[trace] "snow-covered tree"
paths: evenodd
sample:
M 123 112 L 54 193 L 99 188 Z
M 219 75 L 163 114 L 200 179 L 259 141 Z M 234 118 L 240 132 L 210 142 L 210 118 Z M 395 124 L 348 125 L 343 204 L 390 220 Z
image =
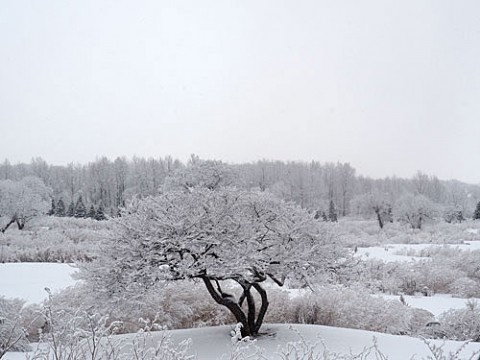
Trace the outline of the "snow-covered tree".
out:
M 395 204 L 395 213 L 399 220 L 406 222 L 414 229 L 420 229 L 425 221 L 434 217 L 437 211 L 435 204 L 423 195 L 415 195 L 408 193 L 402 196 Z
M 55 215 L 56 210 L 56 206 L 55 201 L 52 197 L 51 201 L 51 205 L 50 209 L 47 214 L 48 215 L 50 216 Z
M 106 220 L 105 214 L 104 211 L 102 204 L 100 204 L 96 211 L 95 217 L 94 218 L 99 221 Z
M 87 214 L 86 208 L 83 202 L 82 196 L 80 195 L 75 205 L 74 213 L 74 217 L 79 218 L 85 218 Z
M 55 215 L 59 217 L 63 217 L 66 215 L 65 212 L 65 205 L 63 201 L 64 200 L 60 198 L 57 203 L 55 211 Z
M 75 204 L 71 201 L 67 210 L 66 215 L 68 217 L 73 217 L 75 213 Z
M 3 232 L 11 225 L 16 223 L 19 229 L 23 229 L 26 223 L 33 218 L 42 214 L 46 214 L 49 210 L 50 194 L 50 189 L 39 178 L 33 177 L 26 177 L 18 181 L 14 181 L 8 180 L 0 181 L 0 231 Z
M 213 190 L 222 186 L 229 186 L 233 184 L 236 178 L 235 172 L 232 167 L 220 161 L 210 160 L 202 160 L 193 154 L 187 166 L 187 167 L 178 169 L 170 176 L 165 179 L 164 189 L 168 191 L 171 190 L 186 190 L 197 187 L 206 188 Z
M 371 192 L 373 193 L 359 195 L 355 197 L 352 201 L 351 206 L 356 210 L 357 214 L 366 215 L 372 215 L 374 214 L 378 222 L 380 228 L 382 229 L 386 222 L 393 222 L 392 207 L 387 195 L 379 192 Z
M 476 206 L 476 208 L 473 214 L 473 219 L 476 220 L 480 219 L 480 202 L 478 202 Z
M 87 214 L 87 217 L 93 219 L 95 218 L 96 212 L 94 205 L 91 205 L 91 206 Z
M 333 200 L 330 200 L 328 214 L 328 220 L 332 222 L 337 222 L 337 212 Z
M 204 283 L 209 294 L 217 303 L 226 307 L 242 325 L 242 336 L 258 334 L 269 304 L 266 292 L 262 284 L 269 278 L 279 285 L 283 285 L 288 274 L 293 273 L 298 277 L 305 277 L 334 269 L 338 265 L 336 261 L 341 254 L 319 221 L 315 220 L 311 214 L 292 203 L 287 203 L 266 192 L 249 191 L 227 188 L 212 190 L 204 188 L 194 188 L 189 191 L 178 191 L 166 192 L 158 196 L 135 201 L 124 210 L 117 222 L 114 239 L 105 242 L 102 253 L 95 263 L 85 265 L 84 278 L 97 287 L 96 291 L 106 293 L 108 297 L 128 291 L 138 293 L 140 289 L 148 288 L 163 280 L 170 281 L 189 279 L 198 279 Z M 239 297 L 223 292 L 221 282 L 225 280 L 235 281 L 241 291 Z M 255 301 L 254 291 L 260 296 L 260 305 Z

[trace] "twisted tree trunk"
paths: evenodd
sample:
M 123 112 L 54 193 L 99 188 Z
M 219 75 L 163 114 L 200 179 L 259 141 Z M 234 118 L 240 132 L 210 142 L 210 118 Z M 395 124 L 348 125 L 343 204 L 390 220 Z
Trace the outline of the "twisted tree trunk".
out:
M 250 284 L 248 283 L 240 283 L 244 291 L 237 302 L 234 296 L 222 292 L 218 284 L 216 290 L 211 279 L 203 275 L 202 279 L 210 295 L 217 303 L 226 307 L 234 316 L 237 322 L 242 324 L 241 333 L 242 337 L 258 335 L 260 329 L 269 305 L 266 291 L 257 283 Z M 251 292 L 252 287 L 260 294 L 261 300 L 261 305 L 257 315 L 255 300 Z M 246 312 L 242 307 L 244 300 L 246 300 L 247 307 Z

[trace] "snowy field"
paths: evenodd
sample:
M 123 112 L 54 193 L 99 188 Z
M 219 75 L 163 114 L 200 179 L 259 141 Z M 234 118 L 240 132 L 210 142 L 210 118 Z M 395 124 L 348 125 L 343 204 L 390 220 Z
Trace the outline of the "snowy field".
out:
M 77 271 L 75 268 L 67 264 L 47 263 L 5 263 L 0 265 L 0 296 L 7 298 L 19 298 L 24 300 L 29 304 L 42 302 L 48 295 L 44 288 L 48 287 L 53 292 L 63 289 L 74 284 L 76 280 L 73 280 L 71 275 Z
M 432 247 L 440 248 L 449 247 L 453 249 L 466 250 L 480 250 L 480 241 L 464 241 L 463 244 L 448 245 L 438 244 L 386 244 L 382 246 L 366 247 L 361 247 L 357 248 L 356 256 L 366 259 L 375 259 L 382 260 L 385 262 L 393 262 L 398 261 L 403 262 L 414 261 L 420 259 L 419 257 L 406 255 L 410 253 L 417 253 L 424 249 Z

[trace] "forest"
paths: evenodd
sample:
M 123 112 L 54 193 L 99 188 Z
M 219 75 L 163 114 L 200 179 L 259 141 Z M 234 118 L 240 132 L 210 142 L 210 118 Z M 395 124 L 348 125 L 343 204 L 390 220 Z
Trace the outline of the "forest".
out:
M 0 180 L 18 181 L 29 176 L 38 177 L 48 189 L 51 202 L 50 210 L 61 216 L 66 215 L 73 216 L 79 200 L 86 209 L 76 216 L 82 217 L 89 214 L 93 217 L 92 206 L 96 212 L 98 208 L 110 216 L 116 216 L 120 208 L 124 207 L 127 201 L 135 197 L 141 198 L 159 193 L 165 185 L 165 180 L 172 177 L 179 170 L 203 168 L 208 173 L 208 167 L 213 166 L 223 170 L 222 178 L 216 179 L 225 185 L 246 189 L 267 190 L 287 201 L 293 201 L 303 208 L 328 215 L 329 211 L 339 216 L 361 216 L 366 217 L 377 216 L 381 224 L 380 215 L 394 211 L 396 207 L 412 203 L 412 201 L 421 202 L 428 211 L 427 217 L 435 216 L 449 222 L 461 221 L 465 218 L 472 218 L 480 198 L 480 185 L 463 183 L 456 180 L 441 180 L 436 177 L 419 171 L 410 178 L 387 177 L 382 179 L 374 179 L 356 174 L 356 170 L 348 163 L 290 162 L 262 160 L 251 163 L 237 164 L 229 164 L 214 160 L 203 160 L 193 154 L 188 162 L 184 163 L 169 156 L 157 158 L 147 158 L 135 157 L 128 159 L 124 157 L 113 160 L 103 157 L 87 164 L 71 163 L 65 166 L 51 165 L 40 158 L 33 158 L 29 164 L 12 164 L 6 159 L 0 166 Z M 197 179 L 191 181 L 202 181 Z

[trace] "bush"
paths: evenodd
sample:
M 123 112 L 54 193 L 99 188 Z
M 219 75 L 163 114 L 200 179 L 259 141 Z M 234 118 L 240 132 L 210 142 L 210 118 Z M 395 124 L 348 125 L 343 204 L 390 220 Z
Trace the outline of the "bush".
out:
M 364 290 L 328 287 L 317 289 L 314 293 L 307 293 L 301 296 L 289 298 L 285 291 L 270 291 L 270 299 L 271 307 L 266 317 L 266 321 L 270 322 L 281 323 L 313 324 L 366 330 L 394 334 L 417 334 L 427 322 L 433 320 L 433 315 L 427 311 L 408 307 L 395 300 L 386 300 L 380 297 L 373 296 Z
M 27 338 L 27 334 L 22 325 L 23 324 L 22 317 L 22 311 L 24 302 L 17 299 L 13 300 L 8 300 L 3 297 L 0 297 L 0 358 L 8 351 L 24 351 L 29 350 Z
M 463 341 L 468 340 L 480 342 L 480 307 L 476 301 L 471 300 L 467 302 L 466 308 L 448 311 L 442 314 L 439 319 L 444 336 L 450 339 Z

